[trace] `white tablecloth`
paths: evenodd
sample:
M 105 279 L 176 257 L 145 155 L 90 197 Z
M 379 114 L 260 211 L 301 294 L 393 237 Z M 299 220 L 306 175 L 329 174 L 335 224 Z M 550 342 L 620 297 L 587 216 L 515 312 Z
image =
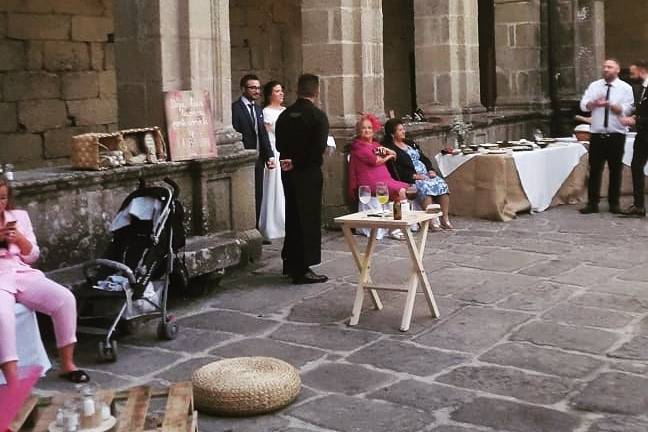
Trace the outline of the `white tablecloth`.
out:
M 633 149 L 636 133 L 628 133 L 626 136 L 625 146 L 623 158 L 623 163 L 628 166 L 631 166 L 633 155 Z M 644 172 L 647 177 L 648 175 L 648 162 L 644 168 Z
M 512 154 L 521 184 L 530 203 L 532 212 L 540 212 L 546 210 L 550 205 L 553 198 L 567 178 L 578 164 L 581 158 L 587 151 L 581 143 L 570 143 L 560 146 L 550 146 L 544 149 L 525 152 L 516 152 Z
M 579 162 L 581 157 L 588 152 L 581 143 L 564 143 L 554 144 L 544 149 L 522 152 L 513 152 L 510 156 L 514 159 L 521 185 L 531 205 L 531 212 L 540 212 L 545 210 L 549 207 L 554 196 Z M 446 177 L 472 158 L 480 156 L 479 154 L 463 155 L 443 155 L 439 154 L 435 157 L 442 175 Z M 509 155 L 500 155 L 505 158 Z

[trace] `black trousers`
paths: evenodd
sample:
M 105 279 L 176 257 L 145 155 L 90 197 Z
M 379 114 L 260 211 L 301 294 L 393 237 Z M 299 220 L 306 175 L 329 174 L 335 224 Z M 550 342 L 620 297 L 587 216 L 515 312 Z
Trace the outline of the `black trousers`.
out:
M 638 208 L 645 208 L 645 193 L 644 189 L 645 179 L 644 168 L 648 159 L 648 130 L 642 130 L 637 133 L 635 138 L 633 150 L 633 157 L 631 165 L 634 201 L 634 206 Z
M 282 256 L 285 262 L 286 270 L 293 276 L 302 276 L 310 266 L 319 264 L 321 260 L 321 206 L 323 186 L 323 175 L 319 166 L 314 166 L 309 168 L 282 172 L 282 180 L 285 198 L 285 235 Z
M 259 221 L 262 201 L 263 195 L 263 180 L 264 176 L 265 162 L 259 158 L 256 162 L 255 167 L 255 197 L 256 219 L 256 227 L 258 228 Z
M 597 134 L 595 133 L 591 135 L 589 151 L 589 162 L 590 168 L 588 186 L 588 201 L 590 205 L 598 205 L 600 198 L 600 190 L 603 171 L 606 161 L 608 165 L 609 175 L 608 203 L 612 206 L 619 206 L 622 172 L 622 160 L 625 142 L 625 134 L 618 133 L 608 134 Z

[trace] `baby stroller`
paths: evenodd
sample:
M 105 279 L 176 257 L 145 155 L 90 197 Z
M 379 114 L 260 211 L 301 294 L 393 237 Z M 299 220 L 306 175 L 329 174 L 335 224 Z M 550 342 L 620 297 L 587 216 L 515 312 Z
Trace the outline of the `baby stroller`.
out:
M 175 255 L 185 244 L 183 224 L 184 210 L 178 199 L 179 186 L 170 179 L 164 178 L 164 184 L 148 187 L 141 178 L 139 187 L 125 199 L 111 225 L 112 239 L 104 258 L 91 261 L 84 265 L 83 270 L 87 282 L 79 296 L 79 332 L 105 336 L 99 343 L 99 359 L 106 361 L 117 361 L 117 342 L 112 339 L 118 326 L 132 327 L 132 320 L 141 319 L 160 318 L 157 330 L 158 337 L 169 340 L 176 339 L 178 332 L 178 325 L 174 317 L 167 313 L 167 300 L 170 276 L 173 269 Z M 108 324 L 102 327 L 96 323 Z

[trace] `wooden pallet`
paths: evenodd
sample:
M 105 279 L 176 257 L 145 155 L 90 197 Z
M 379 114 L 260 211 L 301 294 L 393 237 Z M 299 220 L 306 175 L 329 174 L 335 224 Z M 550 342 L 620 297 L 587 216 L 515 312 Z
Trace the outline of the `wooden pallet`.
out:
M 118 420 L 117 424 L 112 430 L 116 432 L 198 432 L 197 421 L 197 412 L 194 408 L 191 382 L 182 382 L 163 389 L 153 389 L 149 386 L 140 386 L 117 392 L 109 390 L 102 390 L 99 396 L 107 405 L 111 406 L 111 410 Z M 47 432 L 49 424 L 55 420 L 58 409 L 70 395 L 60 394 L 52 397 L 42 398 L 33 395 L 24 403 L 22 408 L 14 420 L 9 430 L 13 432 Z M 152 400 L 166 398 L 166 403 L 163 418 L 152 416 L 149 410 Z

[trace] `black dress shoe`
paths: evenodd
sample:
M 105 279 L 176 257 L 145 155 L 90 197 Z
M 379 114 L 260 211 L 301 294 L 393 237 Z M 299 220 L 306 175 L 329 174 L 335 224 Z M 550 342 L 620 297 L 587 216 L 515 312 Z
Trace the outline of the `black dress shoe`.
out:
M 265 245 L 270 245 L 273 243 L 269 240 L 263 239 L 262 244 Z
M 609 208 L 609 212 L 613 214 L 622 214 L 622 211 L 619 205 L 610 205 Z
M 588 204 L 586 207 L 580 209 L 579 212 L 582 214 L 586 214 L 599 213 L 599 209 L 598 206 Z
M 282 269 L 282 274 L 285 276 L 290 274 L 289 267 L 286 260 L 283 260 Z
M 328 277 L 324 275 L 319 275 L 315 273 L 309 269 L 303 275 L 297 276 L 293 276 L 292 284 L 309 284 L 324 283 L 328 281 Z
M 646 216 L 646 212 L 645 208 L 635 207 L 635 205 L 631 206 L 627 209 L 621 212 L 621 216 L 619 217 L 630 218 L 642 218 Z

